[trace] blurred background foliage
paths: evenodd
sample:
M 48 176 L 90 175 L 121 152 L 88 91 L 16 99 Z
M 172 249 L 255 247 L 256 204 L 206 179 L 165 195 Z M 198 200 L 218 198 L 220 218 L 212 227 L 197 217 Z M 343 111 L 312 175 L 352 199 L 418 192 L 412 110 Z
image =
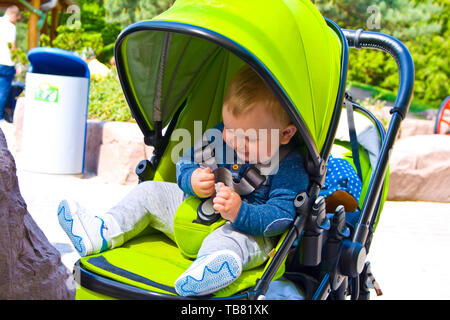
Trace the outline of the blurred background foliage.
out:
M 336 22 L 342 29 L 361 29 L 387 33 L 401 40 L 409 49 L 413 57 L 416 72 L 414 96 L 415 102 L 411 109 L 438 108 L 442 100 L 450 94 L 449 73 L 449 48 L 450 30 L 449 26 L 450 0 L 311 0 L 324 16 Z M 115 41 L 120 32 L 131 23 L 149 19 L 169 8 L 175 0 L 78 0 L 79 16 L 71 12 L 64 13 L 57 31 L 57 36 L 51 44 L 55 47 L 77 52 L 81 54 L 87 50 L 94 53 L 97 59 L 108 66 L 113 54 Z M 393 100 L 398 86 L 398 73 L 394 60 L 382 51 L 350 49 L 348 85 L 369 88 L 378 94 L 382 99 Z M 127 121 L 131 119 L 131 115 L 123 110 L 128 109 L 113 66 L 111 75 L 103 79 L 93 79 L 91 84 L 90 117 Z M 26 49 L 28 12 L 23 12 L 23 17 L 17 26 L 17 46 L 22 49 L 15 53 L 16 60 L 26 65 Z M 40 34 L 40 46 L 50 46 L 50 40 L 48 35 Z
M 134 122 L 134 119 L 132 118 L 131 111 L 127 104 L 123 94 L 116 70 L 113 68 L 105 78 L 91 78 L 89 105 L 89 112 L 88 117 L 91 119 L 109 121 L 123 121 Z
M 166 10 L 172 5 L 174 1 L 162 0 L 143 0 L 139 1 L 131 0 L 78 0 L 77 3 L 80 9 L 79 19 L 73 20 L 74 12 L 66 12 L 62 18 L 62 23 L 57 29 L 57 35 L 52 44 L 55 47 L 76 52 L 81 55 L 92 52 L 97 60 L 111 68 L 111 72 L 105 77 L 92 77 L 90 89 L 89 114 L 90 119 L 114 121 L 134 121 L 123 94 L 116 70 L 110 63 L 114 53 L 114 47 L 117 36 L 127 26 L 133 22 L 150 19 L 154 16 Z M 48 35 L 40 34 L 40 46 L 50 46 L 50 39 Z
M 80 10 L 79 20 L 73 21 L 74 12 L 65 13 L 62 19 L 63 22 L 57 30 L 58 35 L 54 41 L 52 46 L 80 53 L 88 48 L 93 50 L 98 60 L 102 62 L 108 62 L 113 55 L 115 41 L 120 32 L 127 26 L 135 22 L 149 19 L 168 9 L 173 4 L 173 0 L 142 0 L 138 1 L 132 0 L 76 0 Z M 41 46 L 49 45 L 49 37 L 46 35 L 41 35 Z
M 449 41 L 450 37 L 449 21 L 450 7 L 450 0 L 427 0 L 423 1 L 413 0 L 343 0 L 339 1 L 327 0 L 317 0 L 312 1 L 324 16 L 336 22 L 343 29 L 360 29 L 381 32 L 394 36 L 404 43 L 410 51 L 415 65 L 415 82 L 414 99 L 418 101 L 416 109 L 431 108 L 438 108 L 440 104 L 450 93 Z M 380 51 L 350 49 L 348 80 L 357 86 L 370 85 L 379 89 L 380 94 L 384 90 L 396 91 L 399 79 L 395 62 L 389 55 Z

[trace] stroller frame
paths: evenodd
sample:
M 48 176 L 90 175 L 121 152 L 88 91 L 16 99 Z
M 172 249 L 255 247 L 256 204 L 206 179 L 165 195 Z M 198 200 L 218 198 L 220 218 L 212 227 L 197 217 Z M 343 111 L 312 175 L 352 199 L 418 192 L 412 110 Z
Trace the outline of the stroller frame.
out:
M 320 270 L 314 270 L 318 275 L 317 279 L 287 270 L 285 274 L 286 278 L 302 282 L 305 292 L 306 298 L 316 300 L 331 298 L 343 299 L 350 293 L 352 299 L 368 299 L 370 286 L 374 279 L 366 258 L 372 238 L 374 221 L 380 212 L 381 192 L 387 170 L 389 157 L 402 120 L 408 111 L 412 97 L 414 82 L 414 68 L 412 58 L 408 50 L 399 40 L 382 33 L 360 30 L 342 30 L 331 20 L 326 19 L 328 26 L 333 29 L 342 40 L 341 73 L 339 90 L 331 122 L 330 131 L 320 156 L 306 127 L 298 126 L 307 147 L 306 167 L 311 179 L 309 191 L 298 194 L 294 203 L 296 208 L 297 215 L 270 263 L 261 277 L 253 288 L 220 300 L 239 299 L 259 300 L 264 298 L 270 282 L 292 247 L 293 243 L 302 236 L 308 236 L 310 240 L 304 249 L 308 254 L 300 269 L 320 266 Z M 392 115 L 387 134 L 379 121 L 368 111 L 356 103 L 351 102 L 355 110 L 363 113 L 375 123 L 381 136 L 381 151 L 376 166 L 372 171 L 369 187 L 361 212 L 360 218 L 353 231 L 351 239 L 343 237 L 340 233 L 341 224 L 337 212 L 331 222 L 331 226 L 326 227 L 327 218 L 314 208 L 320 206 L 315 202 L 325 178 L 326 163 L 332 147 L 342 109 L 348 65 L 348 47 L 359 49 L 368 48 L 381 50 L 390 54 L 397 63 L 400 79 L 400 83 L 396 102 L 391 111 Z M 264 68 L 248 51 L 221 35 L 196 27 L 188 28 L 184 25 L 175 23 L 146 21 L 134 25 L 124 30 L 116 41 L 116 60 L 121 63 L 117 49 L 127 34 L 138 29 L 148 29 L 183 33 L 209 40 L 229 50 L 264 76 Z M 83 268 L 78 260 L 74 268 L 75 279 L 81 285 L 90 290 L 120 299 L 200 299 L 196 297 L 183 297 L 148 291 L 99 276 Z M 155 168 L 167 144 L 166 136 L 162 137 L 159 130 L 150 131 L 141 125 L 140 114 L 133 114 L 144 135 L 145 143 L 155 146 L 155 155 L 147 166 L 139 164 L 136 170 L 141 180 L 147 180 Z M 274 93 L 285 105 L 290 103 L 271 77 L 264 79 Z M 136 104 L 132 97 L 126 96 L 128 102 L 131 107 Z M 123 88 L 128 85 L 122 80 L 123 74 L 120 78 Z M 290 117 L 299 117 L 288 110 Z M 321 244 L 325 242 L 324 238 L 328 239 L 323 250 Z M 166 134 L 170 136 L 170 127 Z

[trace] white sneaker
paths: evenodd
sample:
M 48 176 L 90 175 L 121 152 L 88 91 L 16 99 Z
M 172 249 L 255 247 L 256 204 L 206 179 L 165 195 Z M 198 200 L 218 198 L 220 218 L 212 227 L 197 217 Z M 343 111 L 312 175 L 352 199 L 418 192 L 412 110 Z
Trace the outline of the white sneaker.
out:
M 242 264 L 241 260 L 237 254 L 230 250 L 221 250 L 212 254 L 204 255 L 197 258 L 191 265 L 175 282 L 175 291 L 181 296 L 194 296 L 210 294 L 229 285 L 239 277 L 242 271 Z
M 91 214 L 84 208 L 79 205 L 76 201 L 70 200 L 62 200 L 58 207 L 58 217 L 59 223 L 68 236 L 75 248 L 81 256 L 86 256 L 102 252 L 108 249 L 111 245 L 111 240 L 105 237 L 105 232 L 109 232 L 109 228 L 114 227 L 111 223 L 107 226 L 102 218 Z

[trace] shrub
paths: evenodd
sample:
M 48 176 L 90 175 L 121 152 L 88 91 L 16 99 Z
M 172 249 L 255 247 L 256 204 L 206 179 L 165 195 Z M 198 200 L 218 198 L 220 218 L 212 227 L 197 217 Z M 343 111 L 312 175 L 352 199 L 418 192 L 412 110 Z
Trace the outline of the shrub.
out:
M 89 99 L 89 109 L 88 118 L 90 119 L 110 121 L 125 121 L 134 122 L 129 108 L 124 96 L 116 70 L 117 69 L 112 69 L 108 76 L 106 78 L 97 80 L 95 79 L 91 79 Z

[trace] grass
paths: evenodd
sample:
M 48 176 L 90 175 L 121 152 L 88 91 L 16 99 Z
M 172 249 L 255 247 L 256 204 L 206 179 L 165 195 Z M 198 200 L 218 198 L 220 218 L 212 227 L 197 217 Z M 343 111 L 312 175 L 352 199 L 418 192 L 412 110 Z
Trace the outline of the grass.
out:
M 369 85 L 354 81 L 349 81 L 347 85 L 350 87 L 355 87 L 363 89 L 371 92 L 373 100 L 383 100 L 393 102 L 395 102 L 397 95 L 396 93 L 382 88 Z M 437 109 L 439 106 L 431 106 L 417 99 L 413 99 L 410 106 L 409 111 L 416 113 L 421 112 L 427 109 Z

